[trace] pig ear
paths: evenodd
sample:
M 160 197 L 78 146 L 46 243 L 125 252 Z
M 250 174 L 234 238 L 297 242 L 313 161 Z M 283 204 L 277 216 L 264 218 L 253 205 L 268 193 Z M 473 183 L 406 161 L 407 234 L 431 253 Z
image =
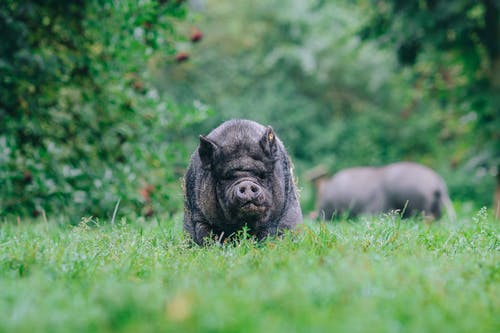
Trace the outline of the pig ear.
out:
M 266 130 L 263 136 L 260 141 L 260 144 L 265 154 L 269 157 L 271 157 L 275 155 L 277 148 L 276 141 L 276 137 L 274 132 L 271 126 L 267 126 Z
M 218 147 L 216 143 L 204 136 L 200 135 L 200 143 L 198 152 L 201 160 L 203 164 L 207 166 L 211 165 L 212 162 L 216 152 L 218 149 Z

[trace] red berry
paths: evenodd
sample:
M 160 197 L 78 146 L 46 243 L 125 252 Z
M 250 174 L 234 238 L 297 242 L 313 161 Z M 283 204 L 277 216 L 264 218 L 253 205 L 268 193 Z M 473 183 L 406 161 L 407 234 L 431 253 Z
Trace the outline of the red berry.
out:
M 144 85 L 141 80 L 137 80 L 133 82 L 132 85 L 135 90 L 139 92 L 143 92 L 144 90 Z
M 151 195 L 154 191 L 154 186 L 150 184 L 148 184 L 146 185 L 139 190 L 140 194 L 145 201 L 148 202 L 151 200 Z
M 195 43 L 200 41 L 203 37 L 203 33 L 199 30 L 198 29 L 194 29 L 191 34 L 190 37 L 191 42 Z
M 179 52 L 176 56 L 175 58 L 178 63 L 184 62 L 185 61 L 189 59 L 189 53 L 187 52 Z

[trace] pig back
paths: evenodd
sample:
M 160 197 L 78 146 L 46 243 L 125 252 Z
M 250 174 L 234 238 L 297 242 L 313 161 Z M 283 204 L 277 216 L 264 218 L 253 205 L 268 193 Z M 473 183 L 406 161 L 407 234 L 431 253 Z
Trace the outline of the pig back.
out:
M 380 187 L 381 176 L 378 168 L 368 167 L 356 167 L 342 170 L 337 173 L 328 181 L 323 186 L 319 194 L 318 203 L 320 217 L 329 220 L 336 216 L 340 216 L 347 213 L 349 217 L 354 217 L 360 214 L 380 212 L 385 205 L 385 198 L 380 194 L 381 185 Z
M 418 213 L 423 213 L 426 215 L 432 215 L 435 219 L 441 216 L 444 202 L 449 201 L 448 192 L 444 180 L 433 170 L 425 166 L 416 163 L 406 162 L 401 162 L 388 165 L 382 168 L 383 174 L 383 191 L 386 197 L 386 205 L 385 210 L 400 210 L 405 218 Z

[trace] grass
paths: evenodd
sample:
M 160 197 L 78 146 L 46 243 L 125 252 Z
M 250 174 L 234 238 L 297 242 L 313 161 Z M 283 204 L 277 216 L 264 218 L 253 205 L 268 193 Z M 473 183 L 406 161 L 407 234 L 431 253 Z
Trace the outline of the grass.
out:
M 118 221 L 114 226 L 83 218 L 79 226 L 73 227 L 57 219 L 41 222 L 6 221 L 0 224 L 0 332 L 267 332 L 500 332 L 500 224 L 484 210 L 462 217 L 455 223 L 444 221 L 431 225 L 415 220 L 402 221 L 396 216 L 369 218 L 353 223 L 320 224 L 308 221 L 298 234 L 288 234 L 282 239 L 257 244 L 247 238 L 230 245 L 202 248 L 189 246 L 182 234 L 181 217 L 148 221 Z

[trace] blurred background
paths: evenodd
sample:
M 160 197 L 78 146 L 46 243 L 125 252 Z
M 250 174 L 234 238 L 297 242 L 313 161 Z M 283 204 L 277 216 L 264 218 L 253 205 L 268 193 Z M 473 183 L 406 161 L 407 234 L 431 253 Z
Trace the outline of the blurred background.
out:
M 372 0 L 342 1 L 259 0 L 244 2 L 226 0 L 62 1 L 25 1 L 3 0 L 0 9 L 0 217 L 64 214 L 78 221 L 82 215 L 109 218 L 119 200 L 119 214 L 150 217 L 181 213 L 183 208 L 182 177 L 199 137 L 230 118 L 247 118 L 272 126 L 285 144 L 293 160 L 304 213 L 314 208 L 314 189 L 305 176 L 311 168 L 322 164 L 330 175 L 343 168 L 364 165 L 376 166 L 403 160 L 419 162 L 436 170 L 447 182 L 454 205 L 474 209 L 492 205 L 495 192 L 499 193 L 500 135 L 500 2 L 495 0 L 438 0 L 406 1 Z

